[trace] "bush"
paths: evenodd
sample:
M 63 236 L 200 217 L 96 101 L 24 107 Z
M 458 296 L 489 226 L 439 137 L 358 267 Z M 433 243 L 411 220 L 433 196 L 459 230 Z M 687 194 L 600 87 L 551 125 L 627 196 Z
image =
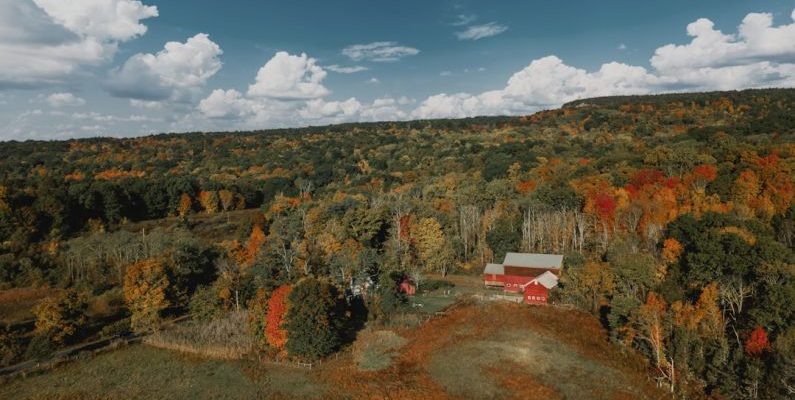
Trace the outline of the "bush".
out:
M 54 342 L 48 335 L 35 335 L 28 345 L 24 355 L 24 359 L 42 359 L 52 354 L 56 349 Z
M 395 314 L 404 309 L 408 303 L 406 295 L 399 292 L 396 284 L 390 280 L 382 280 L 382 282 L 378 287 L 371 303 L 370 310 L 371 319 L 383 321 L 387 321 L 392 318 Z
M 222 303 L 214 287 L 212 286 L 202 286 L 198 288 L 190 299 L 189 308 L 190 313 L 195 320 L 200 321 L 209 321 L 218 315 L 222 310 Z
M 359 369 L 363 371 L 377 371 L 382 370 L 390 366 L 394 357 L 398 355 L 398 350 L 408 342 L 408 340 L 391 331 L 369 331 L 360 333 L 359 337 L 353 346 L 353 357 Z
M 0 325 L 0 367 L 4 367 L 12 364 L 17 361 L 22 352 L 19 335 L 7 326 L 5 325 Z
M 451 289 L 456 286 L 449 281 L 441 280 L 429 280 L 424 282 L 421 290 L 426 293 L 431 292 L 442 289 L 443 290 Z
M 124 318 L 114 322 L 105 326 L 101 329 L 100 334 L 103 338 L 112 338 L 124 336 L 128 335 L 131 331 L 130 326 L 130 318 Z

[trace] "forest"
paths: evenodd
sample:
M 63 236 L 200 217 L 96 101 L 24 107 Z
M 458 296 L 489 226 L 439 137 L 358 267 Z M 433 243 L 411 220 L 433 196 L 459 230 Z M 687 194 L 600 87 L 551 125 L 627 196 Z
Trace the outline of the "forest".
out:
M 795 396 L 795 89 L 762 89 L 745 91 L 609 97 L 581 100 L 526 116 L 350 124 L 246 132 L 165 134 L 138 138 L 0 143 L 0 367 L 42 356 L 68 345 L 99 337 L 148 332 L 150 339 L 179 347 L 225 339 L 229 351 L 308 361 L 323 359 L 349 345 L 366 324 L 387 324 L 411 305 L 398 286 L 407 279 L 420 289 L 440 286 L 439 275 L 480 275 L 485 263 L 501 259 L 509 251 L 565 254 L 561 285 L 552 294 L 555 303 L 573 306 L 598 317 L 614 345 L 647 359 L 650 378 L 680 397 L 697 395 L 717 399 L 774 399 Z M 210 232 L 194 229 L 195 217 L 218 218 L 223 229 Z M 178 317 L 190 322 L 167 334 L 159 326 Z

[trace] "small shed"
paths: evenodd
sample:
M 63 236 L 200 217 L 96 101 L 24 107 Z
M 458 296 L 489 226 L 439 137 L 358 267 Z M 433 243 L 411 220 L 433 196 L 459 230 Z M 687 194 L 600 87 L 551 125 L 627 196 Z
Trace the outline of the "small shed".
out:
M 416 287 L 415 286 L 408 278 L 404 278 L 402 282 L 400 283 L 399 288 L 399 292 L 405 294 L 409 296 L 411 296 L 415 295 L 416 291 Z
M 549 297 L 549 291 L 558 285 L 558 277 L 549 271 L 548 270 L 523 286 L 524 303 L 531 304 L 547 304 Z

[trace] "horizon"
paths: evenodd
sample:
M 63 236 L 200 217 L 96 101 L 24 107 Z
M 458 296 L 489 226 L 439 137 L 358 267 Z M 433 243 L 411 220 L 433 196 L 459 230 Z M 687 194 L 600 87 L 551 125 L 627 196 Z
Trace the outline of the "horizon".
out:
M 10 55 L 0 62 L 0 141 L 53 140 L 106 137 L 124 138 L 188 132 L 225 132 L 314 127 L 361 122 L 385 122 L 493 116 L 518 116 L 558 107 L 567 102 L 595 97 L 795 87 L 795 8 L 791 2 L 765 1 L 750 5 L 743 2 L 668 3 L 660 5 L 638 5 L 625 1 L 556 5 L 534 2 L 461 2 L 373 4 L 367 2 L 223 5 L 207 1 L 79 0 L 63 6 L 51 0 L 0 0 L 0 53 Z

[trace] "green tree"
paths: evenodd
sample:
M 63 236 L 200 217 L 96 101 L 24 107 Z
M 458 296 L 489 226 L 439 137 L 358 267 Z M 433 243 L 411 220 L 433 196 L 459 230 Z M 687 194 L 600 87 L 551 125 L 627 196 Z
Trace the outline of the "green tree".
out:
M 344 312 L 340 303 L 338 289 L 327 281 L 311 277 L 306 277 L 299 281 L 293 288 L 288 297 L 288 305 L 285 326 L 287 333 L 287 341 L 286 348 L 289 355 L 305 359 L 314 360 L 324 357 L 336 350 L 340 344 L 340 337 L 343 324 Z

